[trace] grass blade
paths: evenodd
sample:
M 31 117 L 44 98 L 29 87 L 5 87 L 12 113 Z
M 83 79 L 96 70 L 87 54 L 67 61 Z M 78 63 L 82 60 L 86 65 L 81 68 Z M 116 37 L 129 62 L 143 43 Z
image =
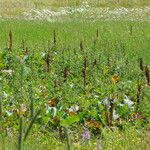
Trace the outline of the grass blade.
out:
M 23 129 L 23 120 L 22 116 L 20 116 L 19 125 L 19 130 L 18 143 L 18 150 L 22 150 L 22 143 Z
M 28 136 L 31 129 L 36 119 L 40 113 L 41 113 L 42 109 L 39 109 L 31 121 L 29 125 L 25 134 L 23 142 L 24 141 L 25 141 L 27 137 Z

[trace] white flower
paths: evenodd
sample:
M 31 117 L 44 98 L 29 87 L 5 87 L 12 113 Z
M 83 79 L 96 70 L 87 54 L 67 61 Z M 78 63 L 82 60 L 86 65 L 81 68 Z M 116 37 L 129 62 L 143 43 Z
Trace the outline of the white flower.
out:
M 75 112 L 75 114 L 78 110 L 79 112 L 79 106 L 77 105 L 73 105 L 75 106 L 71 106 L 69 109 L 69 112 Z
M 107 97 L 104 99 L 102 101 L 105 106 L 107 106 L 107 108 L 110 108 L 111 102 L 112 100 L 113 103 L 116 102 L 117 98 L 113 98 L 111 94 L 109 97 Z
M 2 73 L 8 73 L 9 75 L 13 75 L 12 74 L 14 71 L 10 69 L 8 70 L 1 70 Z
M 55 107 L 51 107 L 47 105 L 46 108 L 46 114 L 50 113 L 51 111 L 53 114 L 52 113 L 53 117 L 55 117 L 57 112 L 57 108 Z
M 7 115 L 10 116 L 13 114 L 13 111 L 6 111 Z
M 46 53 L 42 52 L 41 55 L 43 59 L 46 55 Z
M 113 112 L 113 119 L 115 120 L 119 118 L 119 116 L 116 111 L 115 109 Z
M 108 97 L 104 99 L 103 100 L 103 104 L 109 108 L 110 106 L 110 102 Z
M 132 107 L 134 104 L 135 103 L 131 101 L 127 95 L 124 95 L 124 102 L 127 106 L 128 104 L 128 107 L 132 108 Z

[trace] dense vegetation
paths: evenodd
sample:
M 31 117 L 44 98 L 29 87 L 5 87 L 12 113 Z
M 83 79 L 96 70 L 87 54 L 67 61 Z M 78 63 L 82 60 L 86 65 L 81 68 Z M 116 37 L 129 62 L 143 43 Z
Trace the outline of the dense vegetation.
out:
M 63 149 L 98 149 L 102 149 L 149 149 L 149 137 L 150 105 L 149 101 L 150 89 L 150 64 L 149 59 L 150 53 L 149 49 L 150 27 L 148 23 L 128 22 L 90 22 L 74 21 L 59 23 L 38 22 L 28 21 L 0 21 L 0 64 L 0 118 L 0 144 L 3 149 Z
M 150 11 L 150 0 L 47 0 L 40 1 L 36 0 L 10 0 L 1 0 L 0 3 L 0 150 L 11 150 L 16 149 L 20 150 L 63 149 L 96 150 L 105 149 L 149 150 L 150 144 L 150 105 L 149 101 L 150 95 L 150 63 L 149 59 L 150 53 L 149 49 L 150 29 L 149 21 Z

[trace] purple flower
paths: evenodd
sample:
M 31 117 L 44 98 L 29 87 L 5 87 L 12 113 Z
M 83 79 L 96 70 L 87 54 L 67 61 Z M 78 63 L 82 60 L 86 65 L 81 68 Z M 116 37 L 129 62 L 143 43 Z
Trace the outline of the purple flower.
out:
M 100 143 L 98 143 L 97 150 L 102 150 L 102 144 Z
M 83 141 L 90 140 L 90 138 L 91 136 L 89 131 L 88 128 L 84 128 L 84 131 L 82 135 L 82 139 L 85 140 Z

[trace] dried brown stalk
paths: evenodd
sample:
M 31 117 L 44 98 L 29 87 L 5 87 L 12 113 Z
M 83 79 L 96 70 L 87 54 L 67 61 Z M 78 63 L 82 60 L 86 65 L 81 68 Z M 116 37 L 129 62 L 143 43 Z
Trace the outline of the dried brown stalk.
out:
M 140 84 L 138 84 L 137 91 L 137 105 L 136 110 L 138 111 L 141 97 L 142 91 L 142 85 Z
M 140 61 L 140 67 L 141 71 L 144 71 L 144 66 L 143 59 L 141 57 L 139 61 Z
M 64 73 L 64 82 L 66 82 L 68 75 L 69 77 L 70 72 L 68 68 L 66 67 L 65 66 Z
M 84 85 L 84 89 L 86 86 L 86 79 L 87 73 L 86 75 L 87 65 L 87 57 L 84 58 L 83 66 L 84 64 L 82 72 L 83 72 Z
M 56 45 L 56 31 L 54 29 L 53 34 L 53 41 L 55 47 Z
M 9 51 L 12 51 L 12 40 L 13 42 L 12 37 L 12 31 L 10 29 L 9 36 L 9 46 L 8 47 Z
M 149 66 L 145 66 L 145 76 L 147 80 L 147 84 L 150 86 L 150 71 L 148 67 Z
M 83 42 L 81 40 L 80 45 L 80 50 L 83 51 Z

